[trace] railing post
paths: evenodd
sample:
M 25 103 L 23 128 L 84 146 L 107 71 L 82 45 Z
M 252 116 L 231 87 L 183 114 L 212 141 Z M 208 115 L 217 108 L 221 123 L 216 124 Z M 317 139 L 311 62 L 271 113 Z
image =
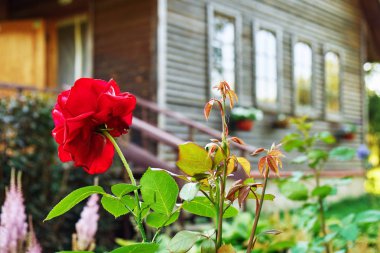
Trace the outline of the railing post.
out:
M 190 141 L 194 141 L 194 127 L 190 126 L 188 128 L 188 140 Z

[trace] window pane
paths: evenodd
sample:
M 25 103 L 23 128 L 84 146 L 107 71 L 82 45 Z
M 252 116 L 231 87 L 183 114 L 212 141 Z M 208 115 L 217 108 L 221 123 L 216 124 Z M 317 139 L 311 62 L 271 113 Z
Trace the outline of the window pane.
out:
M 58 27 L 58 79 L 60 87 L 71 86 L 74 82 L 74 73 L 75 57 L 74 24 Z
M 328 112 L 332 112 L 336 113 L 340 111 L 340 70 L 339 57 L 336 53 L 328 52 L 325 56 L 325 70 L 326 92 L 326 107 Z
M 212 42 L 211 77 L 211 85 L 213 86 L 217 85 L 220 81 L 227 81 L 234 90 L 235 82 L 235 26 L 234 19 L 216 13 L 214 14 L 213 35 Z
M 277 59 L 276 40 L 275 36 L 272 32 L 265 30 L 259 30 L 256 35 L 256 98 L 258 102 L 262 103 L 271 104 L 275 104 L 277 101 Z
M 311 47 L 307 44 L 302 42 L 297 42 L 294 47 L 294 75 L 296 87 L 296 104 L 303 106 L 311 106 L 312 102 L 311 97 L 311 88 L 312 66 L 312 51 Z

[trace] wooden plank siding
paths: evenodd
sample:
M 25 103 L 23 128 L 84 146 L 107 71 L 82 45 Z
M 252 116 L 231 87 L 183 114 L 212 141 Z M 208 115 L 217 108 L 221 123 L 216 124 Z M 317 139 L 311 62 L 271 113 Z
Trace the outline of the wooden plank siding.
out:
M 296 37 L 306 40 L 316 46 L 314 50 L 315 62 L 313 70 L 315 85 L 313 92 L 316 114 L 315 131 L 334 130 L 334 124 L 326 121 L 324 115 L 324 45 L 331 45 L 340 49 L 342 59 L 343 71 L 342 79 L 343 117 L 342 123 L 354 123 L 363 126 L 363 86 L 361 46 L 361 33 L 363 19 L 358 1 L 354 0 L 346 1 L 300 1 L 242 0 L 238 1 L 216 0 L 211 1 L 201 0 L 196 1 L 188 0 L 167 0 L 167 42 L 166 95 L 167 108 L 178 112 L 182 112 L 187 116 L 199 122 L 205 122 L 202 111 L 204 103 L 208 100 L 209 78 L 208 68 L 207 9 L 208 4 L 215 4 L 237 12 L 241 15 L 242 22 L 241 33 L 241 83 L 237 83 L 238 94 L 241 94 L 239 103 L 248 106 L 256 104 L 253 97 L 254 84 L 253 21 L 268 23 L 280 27 L 282 34 L 282 50 L 281 54 L 282 62 L 282 99 L 281 110 L 289 115 L 293 115 L 293 106 L 294 95 L 292 79 L 292 40 Z M 255 129 L 250 132 L 233 132 L 254 146 L 261 146 L 268 147 L 273 141 L 278 142 L 293 129 L 279 130 L 270 128 L 273 116 L 266 114 L 264 120 L 256 123 Z M 178 134 L 180 138 L 186 138 L 188 131 L 168 118 L 165 126 L 165 130 Z M 360 167 L 360 163 L 357 159 L 354 163 L 331 162 L 327 167 L 339 169 L 356 169 Z M 362 127 L 359 127 L 359 133 L 354 141 L 339 143 L 346 146 L 356 147 L 362 142 Z M 212 116 L 206 124 L 219 129 L 219 122 L 217 116 Z M 195 139 L 203 144 L 207 142 L 208 136 L 200 135 Z M 167 159 L 174 158 L 167 152 Z M 295 169 L 293 165 L 287 169 Z

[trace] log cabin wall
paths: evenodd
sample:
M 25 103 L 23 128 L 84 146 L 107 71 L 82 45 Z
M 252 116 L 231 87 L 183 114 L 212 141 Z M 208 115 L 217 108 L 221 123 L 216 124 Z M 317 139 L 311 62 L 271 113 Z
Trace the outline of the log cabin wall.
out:
M 139 1 L 129 0 L 95 0 L 94 6 L 94 75 L 99 78 L 108 79 L 112 77 L 122 86 L 124 90 L 127 90 L 152 101 L 156 101 L 156 77 L 155 73 L 156 31 L 156 3 L 152 0 Z
M 211 1 L 201 0 L 197 1 L 185 0 L 167 0 L 167 38 L 166 99 L 168 108 L 185 114 L 196 121 L 205 122 L 202 111 L 204 103 L 209 99 L 208 46 L 208 26 L 207 11 L 209 4 L 238 14 L 241 21 L 240 35 L 237 39 L 240 45 L 237 51 L 240 64 L 236 64 L 239 76 L 236 90 L 240 96 L 240 104 L 248 106 L 257 105 L 253 99 L 254 87 L 253 22 L 266 23 L 279 29 L 282 33 L 280 57 L 277 58 L 282 68 L 282 72 L 279 76 L 282 87 L 279 92 L 282 98 L 280 107 L 283 113 L 294 116 L 294 94 L 292 76 L 293 71 L 292 44 L 297 37 L 305 39 L 313 45 L 314 63 L 313 67 L 314 83 L 313 93 L 315 116 L 315 130 L 333 130 L 336 125 L 327 121 L 324 114 L 324 55 L 326 45 L 332 45 L 342 53 L 342 90 L 341 94 L 343 111 L 342 123 L 354 123 L 359 125 L 358 133 L 354 141 L 339 143 L 347 146 L 356 147 L 361 143 L 364 123 L 363 112 L 363 106 L 364 102 L 361 45 L 362 24 L 363 20 L 358 1 L 354 0 L 346 1 L 274 1 L 244 0 L 238 1 L 216 0 Z M 268 147 L 274 141 L 278 143 L 291 129 L 280 130 L 270 128 L 273 117 L 269 114 L 265 114 L 264 120 L 256 123 L 255 128 L 250 132 L 233 132 L 253 145 Z M 182 138 L 187 138 L 188 131 L 168 118 L 164 127 L 169 131 L 178 133 Z M 359 168 L 360 164 L 357 159 L 355 162 L 343 163 L 332 162 L 327 167 L 339 169 Z M 216 116 L 209 120 L 208 125 L 220 129 L 220 124 Z M 198 135 L 196 139 L 202 143 L 206 143 L 208 136 Z M 167 153 L 167 160 L 174 157 Z

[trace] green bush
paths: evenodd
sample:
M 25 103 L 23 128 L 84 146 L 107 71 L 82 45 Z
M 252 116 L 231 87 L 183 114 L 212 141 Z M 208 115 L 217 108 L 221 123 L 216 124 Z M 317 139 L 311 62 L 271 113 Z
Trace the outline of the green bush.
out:
M 82 205 L 75 209 L 55 222 L 42 222 L 46 215 L 57 202 L 74 189 L 93 183 L 94 177 L 89 175 L 80 169 L 73 168 L 70 164 L 62 164 L 58 158 L 56 145 L 51 135 L 51 131 L 54 126 L 51 116 L 51 111 L 55 102 L 53 98 L 47 95 L 38 94 L 27 94 L 29 95 L 0 99 L 0 182 L 0 205 L 4 202 L 4 193 L 9 181 L 11 168 L 22 171 L 22 183 L 27 213 L 33 217 L 37 237 L 44 248 L 44 252 L 54 252 L 58 250 L 71 248 L 71 236 L 75 229 L 75 224 L 78 220 Z M 114 238 L 118 236 L 125 236 L 123 226 L 128 230 L 132 231 L 128 221 L 116 222 L 109 214 L 101 213 L 102 217 L 97 236 L 97 244 L 112 250 L 114 243 Z M 120 180 L 121 171 L 114 168 L 110 172 L 98 177 L 101 183 L 106 186 L 111 184 L 110 177 L 114 180 Z M 79 170 L 72 173 L 73 169 Z

